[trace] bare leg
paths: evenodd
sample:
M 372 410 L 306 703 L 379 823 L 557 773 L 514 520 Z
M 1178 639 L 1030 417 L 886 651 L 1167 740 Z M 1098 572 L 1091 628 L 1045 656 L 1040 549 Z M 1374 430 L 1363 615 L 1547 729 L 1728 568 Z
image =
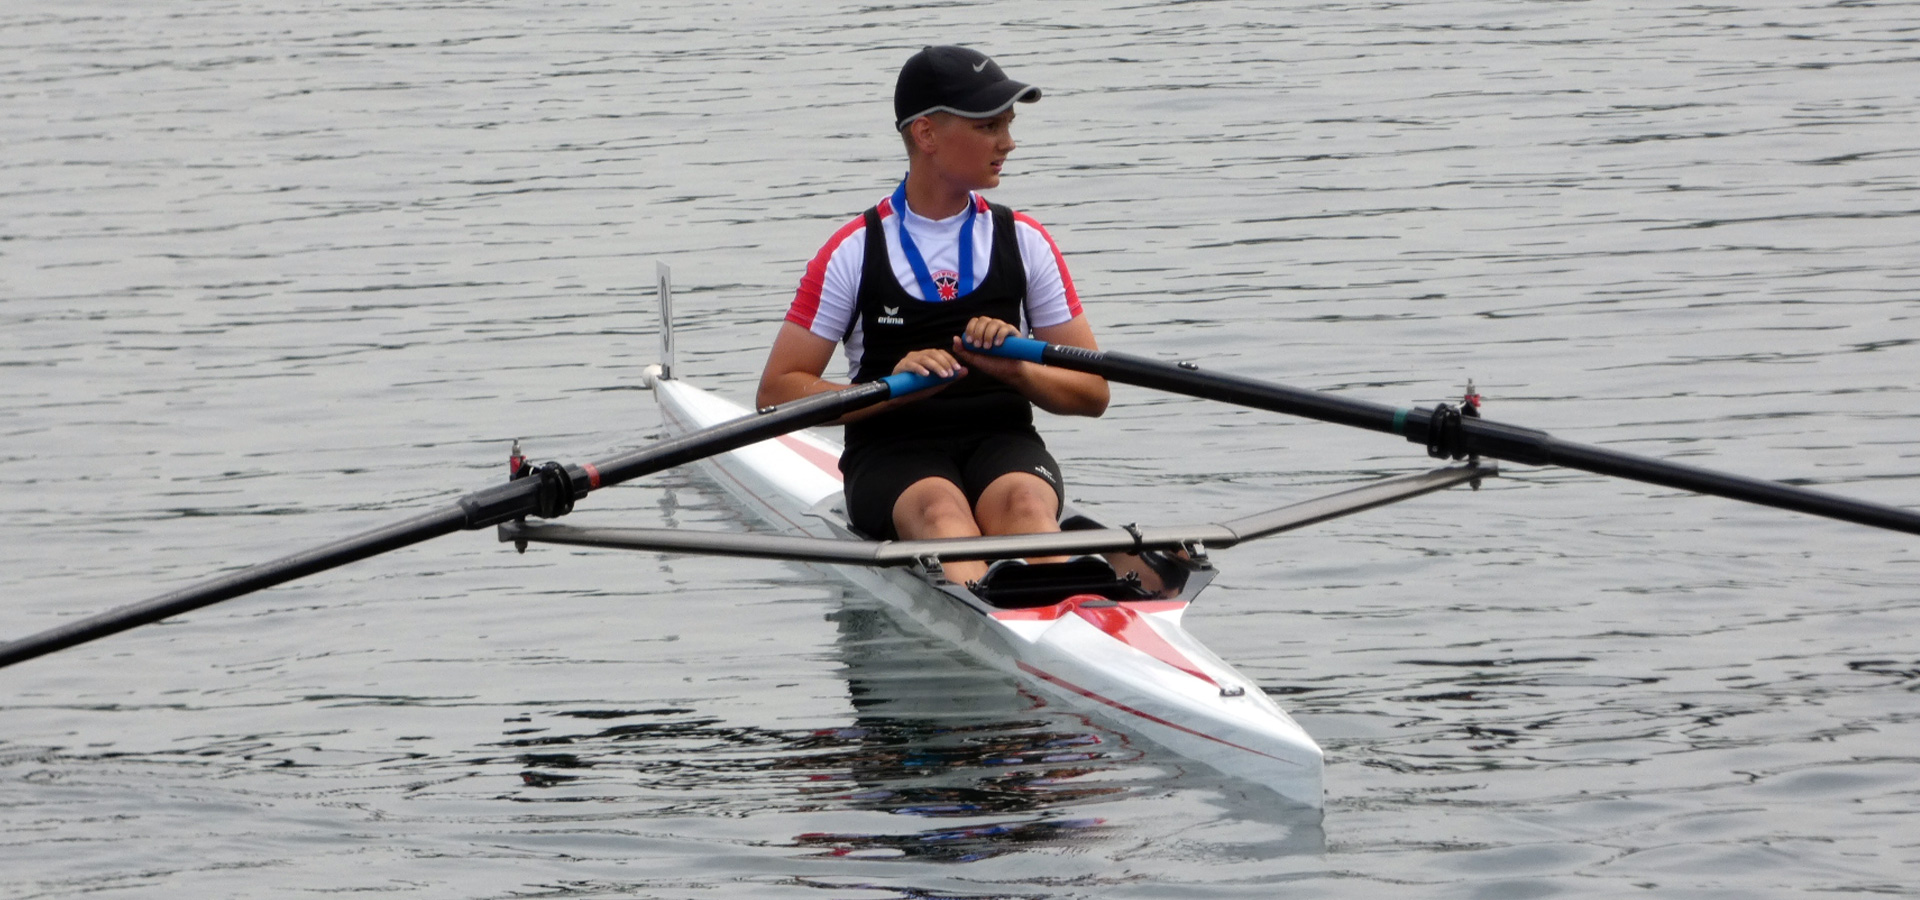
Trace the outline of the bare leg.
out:
M 982 533 L 991 535 L 1056 532 L 1060 530 L 1057 515 L 1058 497 L 1052 486 L 1045 480 L 1025 472 L 1011 472 L 994 479 L 983 492 L 973 512 Z M 1028 562 L 1058 562 L 1066 557 L 1029 558 Z
M 922 479 L 909 486 L 896 500 L 892 512 L 895 529 L 902 539 L 911 540 L 980 536 L 981 531 L 967 503 L 964 492 L 952 482 L 942 478 L 931 477 Z M 951 581 L 963 584 L 983 577 L 987 567 L 986 562 L 969 560 L 943 563 L 944 575 Z

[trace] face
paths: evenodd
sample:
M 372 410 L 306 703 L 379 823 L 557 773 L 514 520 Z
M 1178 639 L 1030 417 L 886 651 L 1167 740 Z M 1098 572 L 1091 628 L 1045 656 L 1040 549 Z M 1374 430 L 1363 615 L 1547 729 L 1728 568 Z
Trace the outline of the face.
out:
M 998 186 L 1005 160 L 1015 147 L 1010 128 L 1016 114 L 1010 109 L 991 118 L 973 119 L 947 114 L 935 114 L 926 118 L 926 140 L 919 144 L 927 161 L 938 167 L 945 177 L 970 190 L 986 189 Z M 918 121 L 912 127 L 923 128 Z

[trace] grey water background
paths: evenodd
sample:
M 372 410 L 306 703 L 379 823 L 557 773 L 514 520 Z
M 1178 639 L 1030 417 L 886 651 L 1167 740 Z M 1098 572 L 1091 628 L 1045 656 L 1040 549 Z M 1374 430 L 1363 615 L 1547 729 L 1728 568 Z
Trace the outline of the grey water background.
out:
M 1494 417 L 1613 447 L 1920 508 L 1920 6 L 1869 2 L 1053 2 L 1043 3 L 23 2 L 0 12 L 0 636 L 13 637 L 400 518 L 501 478 L 514 437 L 538 459 L 600 459 L 662 433 L 639 372 L 657 359 L 653 264 L 673 266 L 683 375 L 745 397 L 800 270 L 829 232 L 888 190 L 902 167 L 886 97 L 899 61 L 924 42 L 973 42 L 1047 95 L 1021 112 L 1001 200 L 1030 211 L 1061 242 L 1104 346 L 1400 405 L 1452 399 L 1473 378 Z M 456 535 L 0 672 L 0 896 L 843 897 L 848 898 L 1772 896 L 1920 893 L 1920 575 L 1914 538 L 1571 472 L 1509 467 L 1509 477 L 1216 554 L 1224 573 L 1188 616 L 1192 630 L 1293 710 L 1328 749 L 1326 812 L 1314 817 L 1037 698 L 900 623 L 830 573 L 785 564 L 542 549 L 518 556 L 483 533 Z M 1384 437 L 1120 387 L 1107 418 L 1044 423 L 1080 503 L 1112 521 L 1212 521 L 1429 464 L 1420 448 Z M 748 527 L 697 472 L 675 472 L 590 497 L 575 522 Z

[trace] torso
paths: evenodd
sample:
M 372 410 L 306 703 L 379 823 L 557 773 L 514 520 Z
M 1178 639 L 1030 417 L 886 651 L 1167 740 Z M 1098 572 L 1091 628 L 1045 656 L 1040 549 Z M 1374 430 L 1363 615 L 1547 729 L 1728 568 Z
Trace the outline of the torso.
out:
M 853 376 L 855 383 L 875 380 L 891 373 L 901 358 L 915 349 L 947 348 L 972 317 L 987 316 L 1015 323 L 1022 321 L 1027 295 L 1027 276 L 1016 241 L 1012 212 L 1004 207 L 990 206 L 994 237 L 980 283 L 968 294 L 931 303 L 911 296 L 891 270 L 878 207 L 865 213 L 867 246 L 861 282 L 856 297 L 854 322 L 865 334 L 864 350 Z M 973 434 L 985 431 L 1031 431 L 1032 407 L 1020 394 L 1004 383 L 983 374 L 974 374 L 926 399 L 848 425 L 845 438 L 849 455 L 880 442 Z
M 862 215 L 841 226 L 810 262 L 785 318 L 825 339 L 844 342 L 850 380 L 858 373 L 865 358 L 868 328 L 854 313 L 861 284 L 868 280 L 868 218 Z M 993 247 L 1009 229 L 1013 233 L 1025 279 L 1025 300 L 1017 315 L 1005 319 L 1023 330 L 1062 324 L 1081 313 L 1078 298 L 1059 251 L 1041 224 L 1020 212 L 1012 212 L 1010 229 L 1003 218 L 987 215 L 988 205 L 976 194 L 973 198 L 980 210 L 972 244 L 976 270 L 983 279 L 991 276 Z M 894 210 L 888 197 L 874 207 L 885 235 L 886 263 L 896 284 L 910 297 L 923 300 L 917 280 L 897 243 L 898 229 L 909 226 L 931 269 L 937 272 L 958 270 L 960 217 L 936 221 Z

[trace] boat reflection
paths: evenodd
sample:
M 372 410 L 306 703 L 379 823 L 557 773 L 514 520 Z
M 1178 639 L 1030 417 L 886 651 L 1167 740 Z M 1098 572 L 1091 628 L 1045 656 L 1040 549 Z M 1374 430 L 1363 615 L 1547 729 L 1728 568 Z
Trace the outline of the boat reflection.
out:
M 1057 845 L 1097 833 L 1099 817 L 1071 814 L 1071 808 L 1165 781 L 1167 770 L 1141 764 L 1141 752 L 1075 713 L 1048 708 L 1006 676 L 981 666 L 935 638 L 910 631 L 886 608 L 850 601 L 828 616 L 838 626 L 838 650 L 854 715 L 831 728 L 778 730 L 732 725 L 684 706 L 643 709 L 564 709 L 514 720 L 505 747 L 514 749 L 521 787 L 513 798 L 525 802 L 615 802 L 662 798 L 674 813 L 714 803 L 723 814 L 774 807 L 793 812 L 874 812 L 940 821 L 934 828 L 880 833 L 806 833 L 794 837 L 795 846 L 830 856 L 899 857 L 957 861 L 987 858 L 1040 844 Z M 582 719 L 598 727 L 581 730 Z
M 1274 797 L 1095 723 L 1079 712 L 1048 703 L 882 604 L 852 590 L 827 617 L 838 629 L 833 657 L 841 666 L 852 716 L 812 730 L 743 726 L 704 712 L 697 703 L 652 708 L 581 708 L 577 702 L 510 720 L 508 741 L 521 783 L 509 796 L 520 803 L 594 803 L 595 813 L 642 818 L 696 815 L 813 814 L 846 829 L 795 834 L 790 844 L 805 856 L 959 862 L 1097 842 L 1118 826 L 1108 824 L 1112 800 L 1181 797 L 1174 802 L 1202 818 L 1269 819 Z M 1283 831 L 1290 836 L 1280 853 L 1319 851 L 1318 816 L 1298 822 L 1299 810 L 1289 810 Z
M 1093 836 L 1102 824 L 1098 817 L 1067 815 L 1067 809 L 1128 791 L 1123 775 L 1139 755 L 1111 733 L 1091 725 L 1079 716 L 1047 709 L 1010 679 L 981 666 L 936 639 L 914 633 L 886 608 L 849 603 L 829 616 L 839 628 L 839 645 L 855 716 L 852 725 L 811 735 L 812 755 L 789 761 L 816 771 L 804 793 L 811 808 L 874 811 L 943 821 L 933 828 L 866 833 L 814 832 L 796 836 L 796 845 L 830 856 L 965 861 L 987 858 L 1040 844 L 1057 845 Z

